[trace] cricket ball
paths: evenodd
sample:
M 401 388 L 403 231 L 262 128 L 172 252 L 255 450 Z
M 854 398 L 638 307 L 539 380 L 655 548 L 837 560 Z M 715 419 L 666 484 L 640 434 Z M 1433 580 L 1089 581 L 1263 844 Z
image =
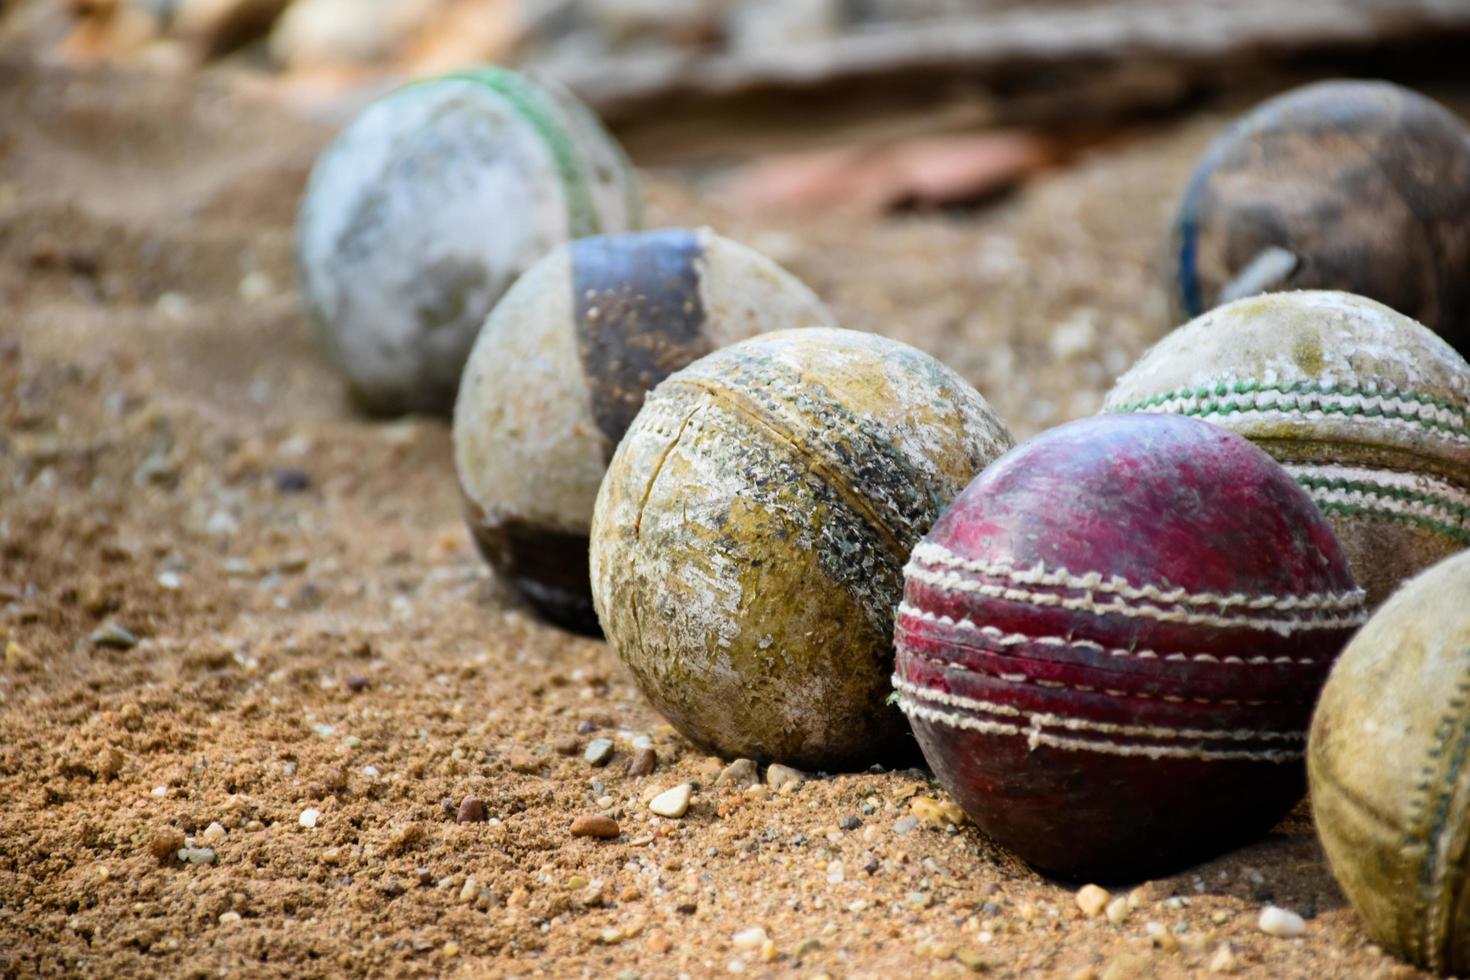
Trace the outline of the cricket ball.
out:
M 619 148 L 584 107 L 562 89 L 501 69 L 485 68 L 411 84 L 368 106 L 317 160 L 297 218 L 297 258 L 305 308 L 329 356 L 345 374 L 354 399 L 369 413 L 449 412 L 469 350 L 487 314 L 511 282 L 551 248 L 569 239 L 638 227 L 641 213 L 636 181 Z
M 586 238 L 558 247 L 523 275 L 491 313 L 471 353 L 459 391 L 453 429 L 455 460 L 470 528 L 481 551 L 501 577 L 511 582 L 552 620 L 581 631 L 597 631 L 588 576 L 587 555 L 594 500 L 609 459 L 651 388 L 671 373 L 720 347 L 765 330 L 830 325 L 832 316 L 806 286 L 759 253 L 708 230 L 672 229 Z
M 914 753 L 902 716 L 885 702 L 891 691 L 893 616 L 908 552 L 949 500 L 1012 440 L 983 397 L 939 361 L 907 345 L 867 333 L 821 328 L 764 334 L 698 360 L 657 386 L 617 447 L 595 504 L 590 555 L 593 598 L 604 632 L 651 702 L 687 738 L 711 752 L 826 770 L 852 769 Z
M 1299 88 L 1263 103 L 1232 126 L 1208 150 L 1187 185 L 1174 228 L 1173 261 L 1179 306 L 1185 319 L 1233 299 L 1266 291 L 1312 288 L 1339 289 L 1374 298 L 1440 332 L 1461 353 L 1470 357 L 1470 129 L 1438 103 L 1399 86 L 1380 81 L 1328 81 Z
M 1308 749 L 1308 771 L 1315 822 L 1336 879 L 1375 940 L 1407 960 L 1435 972 L 1464 975 L 1470 968 L 1470 757 L 1470 552 L 1446 560 L 1412 579 L 1383 606 L 1347 647 L 1329 676 L 1313 718 Z
M 1305 790 L 1302 757 L 1312 703 L 1337 652 L 1365 617 L 1364 602 L 1330 527 L 1305 493 L 1271 457 L 1239 436 L 1191 418 L 1105 415 L 1052 429 L 995 461 L 948 507 L 911 555 L 897 617 L 895 689 L 935 775 L 981 829 L 1041 870 L 1072 879 L 1133 880 L 1171 872 L 1261 835 L 1288 811 Z
M 1284 464 L 1332 522 L 1358 580 L 1376 607 L 1407 577 L 1470 544 L 1470 366 L 1432 331 L 1373 300 L 1338 292 L 1308 291 L 1251 297 L 1219 308 L 1171 332 L 1118 381 L 1104 403 L 1106 411 L 1167 413 L 1199 417 L 1250 438 Z

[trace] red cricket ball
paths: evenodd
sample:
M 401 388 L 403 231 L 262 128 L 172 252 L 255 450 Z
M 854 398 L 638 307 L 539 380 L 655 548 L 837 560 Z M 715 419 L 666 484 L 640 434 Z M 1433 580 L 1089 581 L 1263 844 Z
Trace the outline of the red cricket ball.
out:
M 1335 656 L 1365 616 L 1364 601 L 1332 531 L 1303 489 L 1267 454 L 1239 436 L 1192 418 L 1119 414 L 1083 420 L 1050 431 L 996 460 L 966 488 L 912 553 L 897 622 L 895 686 L 926 758 L 943 784 L 984 831 L 1042 870 L 1070 878 L 1123 881 L 1170 872 L 1261 835 L 1286 813 L 1304 792 L 1303 750 L 1312 704 Z

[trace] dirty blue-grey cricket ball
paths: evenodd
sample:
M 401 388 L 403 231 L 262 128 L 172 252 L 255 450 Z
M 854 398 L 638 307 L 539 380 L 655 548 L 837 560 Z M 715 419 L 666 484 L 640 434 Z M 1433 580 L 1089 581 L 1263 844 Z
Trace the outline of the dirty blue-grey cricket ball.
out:
M 488 312 L 517 276 L 551 248 L 569 239 L 636 228 L 641 220 L 636 179 L 618 146 L 583 105 L 563 90 L 502 69 L 485 68 L 408 85 L 368 106 L 340 135 L 315 164 L 299 214 L 297 252 L 306 309 L 331 357 L 346 375 L 355 401 L 370 413 L 449 412 L 467 355 Z

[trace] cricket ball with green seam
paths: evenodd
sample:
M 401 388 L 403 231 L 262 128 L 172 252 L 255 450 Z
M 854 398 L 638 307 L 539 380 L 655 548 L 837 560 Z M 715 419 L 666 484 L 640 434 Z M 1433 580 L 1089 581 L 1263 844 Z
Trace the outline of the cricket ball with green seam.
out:
M 1462 553 L 1432 567 L 1405 584 L 1370 620 L 1344 650 L 1329 675 L 1313 717 L 1306 756 L 1314 819 L 1334 875 L 1374 940 L 1401 957 L 1440 974 L 1465 975 L 1470 969 L 1470 553 Z
M 449 412 L 470 346 L 491 308 L 514 279 L 554 246 L 569 239 L 636 228 L 641 220 L 636 180 L 616 143 L 569 93 L 504 69 L 485 68 L 407 85 L 366 107 L 319 158 L 308 182 L 297 223 L 297 256 L 305 308 L 331 358 L 345 374 L 356 402 L 370 413 Z
M 1333 288 L 1374 298 L 1438 331 L 1464 356 L 1470 357 L 1470 128 L 1443 106 L 1411 90 L 1382 81 L 1334 80 L 1306 85 L 1264 102 L 1233 125 L 1209 148 L 1186 187 L 1174 229 L 1172 254 L 1178 307 L 1186 318 L 1233 299 L 1268 291 Z
M 655 388 L 615 452 L 596 501 L 590 556 L 594 602 L 605 634 L 654 706 L 687 738 L 713 752 L 829 770 L 860 768 L 917 751 L 903 717 L 887 700 L 893 665 L 893 621 L 909 551 L 968 480 L 1012 442 L 983 397 L 938 360 L 907 345 L 870 334 L 832 328 L 770 333 L 732 345 L 693 363 Z
M 490 564 L 554 622 L 590 633 L 598 630 L 588 579 L 587 557 L 593 506 L 607 463 L 649 390 L 670 374 L 718 348 L 766 330 L 831 325 L 831 315 L 811 290 L 763 255 L 708 230 L 666 229 L 586 238 L 555 248 L 515 283 L 489 316 L 466 365 L 454 416 L 455 460 L 471 531 Z
M 1168 412 L 1201 418 L 1250 438 L 1284 464 L 1333 524 L 1357 580 L 1377 606 L 1406 578 L 1470 544 L 1470 365 L 1431 330 L 1373 300 L 1341 292 L 1303 291 L 1252 296 L 1218 308 L 1169 333 L 1117 382 L 1105 401 L 1105 412 Z

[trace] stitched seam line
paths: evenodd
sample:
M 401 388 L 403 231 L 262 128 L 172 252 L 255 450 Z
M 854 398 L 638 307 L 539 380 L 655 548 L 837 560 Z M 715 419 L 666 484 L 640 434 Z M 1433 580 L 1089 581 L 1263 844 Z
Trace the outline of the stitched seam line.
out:
M 1159 695 L 1091 685 L 1080 685 L 1057 681 L 1039 679 L 1023 673 L 1011 672 L 992 672 L 955 661 L 943 661 L 915 649 L 902 637 L 895 640 L 896 648 L 910 656 L 941 668 L 955 670 L 1012 684 L 1025 684 L 1052 689 L 1065 689 L 1123 700 L 1158 700 L 1171 703 L 1183 703 L 1190 702 L 1202 704 L 1263 706 L 1270 705 L 1289 705 L 1306 703 L 1299 701 L 1243 700 L 1239 699 L 1210 699 L 1172 695 Z
M 1352 416 L 1395 418 L 1470 438 L 1470 408 L 1457 402 L 1424 394 L 1393 389 L 1372 389 L 1343 386 L 1326 386 L 1310 381 L 1288 384 L 1246 381 L 1232 381 L 1191 389 L 1176 389 L 1112 407 L 1110 412 L 1123 413 L 1156 410 L 1175 402 L 1200 402 L 1202 406 L 1216 406 L 1203 414 L 1227 414 L 1231 411 L 1256 411 L 1286 408 Z M 1411 406 L 1430 410 L 1429 418 Z M 1311 407 L 1305 410 L 1301 403 L 1304 398 Z M 1257 397 L 1273 395 L 1286 398 Z M 1354 400 L 1368 404 L 1353 404 Z
M 1358 589 L 1340 593 L 1314 593 L 1302 596 L 1248 595 L 1242 593 L 1224 594 L 1206 592 L 1194 593 L 1182 588 L 1162 589 L 1150 584 L 1138 586 L 1119 576 L 1105 577 L 1096 572 L 1077 574 L 1064 567 L 1049 568 L 1039 562 L 1028 568 L 1018 568 L 1010 562 L 963 558 L 935 542 L 925 541 L 915 547 L 912 556 L 915 561 L 959 571 L 973 572 L 991 578 L 1004 578 L 1019 584 L 1057 587 L 1112 594 L 1128 600 L 1146 600 L 1172 605 L 1192 605 L 1287 611 L 1303 609 L 1356 610 L 1364 605 L 1364 592 Z
M 1175 746 L 1144 745 L 1090 740 L 1047 733 L 1036 728 L 1024 729 L 1016 725 L 984 720 L 940 710 L 914 703 L 900 695 L 898 705 L 907 716 L 984 734 L 1002 736 L 1025 736 L 1030 750 L 1043 746 L 1064 751 L 1087 752 L 1128 757 L 1145 757 L 1156 761 L 1162 759 L 1187 759 L 1205 761 L 1242 761 L 1279 763 L 1299 763 L 1304 756 L 1301 750 L 1264 750 L 1200 749 Z
M 1425 861 L 1421 873 L 1418 909 L 1413 921 L 1422 923 L 1421 952 L 1434 972 L 1443 972 L 1444 916 L 1439 914 L 1446 881 L 1452 870 L 1442 856 L 1442 838 L 1452 815 L 1450 811 L 1456 787 L 1470 754 L 1470 725 L 1463 721 L 1467 701 L 1470 697 L 1470 675 L 1463 672 L 1438 727 L 1425 764 L 1421 770 L 1420 796 L 1414 801 L 1411 829 L 1427 813 L 1429 822 L 1424 831 Z M 1405 844 L 1414 844 L 1412 829 L 1406 836 Z M 1436 770 L 1444 765 L 1444 774 L 1436 781 Z
M 1088 719 L 1020 709 L 1015 707 L 922 687 L 895 674 L 891 680 L 896 690 L 911 697 L 948 707 L 982 712 L 1026 721 L 1034 726 L 1062 728 L 1070 731 L 1161 738 L 1236 741 L 1280 741 L 1305 742 L 1305 732 L 1282 732 L 1266 730 L 1229 729 L 1193 729 L 1153 725 L 1149 726 L 1097 721 Z
M 1150 659 L 1171 662 L 1209 663 L 1236 666 L 1284 665 L 1307 666 L 1325 666 L 1325 661 L 1308 658 L 1276 657 L 1272 658 L 1263 656 L 1244 658 L 1234 655 L 1221 657 L 1210 654 L 1163 653 L 1147 649 L 1111 648 L 1090 640 L 1043 635 L 1036 636 L 1020 633 L 1007 633 L 994 626 L 977 624 L 968 618 L 955 619 L 947 615 L 938 615 L 903 602 L 899 605 L 898 616 L 917 618 L 927 623 L 982 635 L 990 642 L 1003 646 L 1041 645 L 1065 649 L 1077 649 L 1118 658 Z
M 1246 616 L 1229 616 L 1165 609 L 1146 604 L 1131 605 L 1121 602 L 1099 603 L 1090 596 L 1069 597 L 1000 585 L 971 581 L 956 573 L 935 573 L 911 563 L 904 571 L 908 579 L 951 593 L 969 593 L 1016 602 L 1084 611 L 1097 615 L 1117 614 L 1125 617 L 1214 626 L 1222 628 L 1244 628 L 1267 629 L 1289 637 L 1294 631 L 1355 628 L 1366 622 L 1366 612 L 1320 619 L 1274 619 Z

